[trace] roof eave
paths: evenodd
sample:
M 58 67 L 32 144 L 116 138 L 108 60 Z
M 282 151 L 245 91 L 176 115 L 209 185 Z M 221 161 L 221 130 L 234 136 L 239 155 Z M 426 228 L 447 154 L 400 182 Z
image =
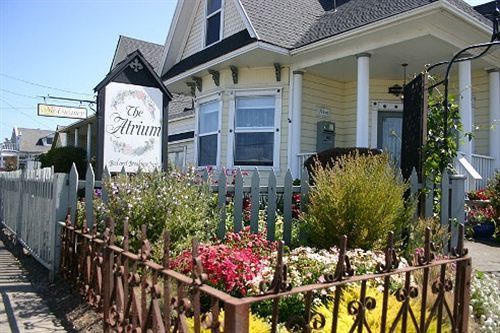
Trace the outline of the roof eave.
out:
M 450 4 L 446 5 L 444 0 L 440 0 L 421 7 L 374 22 L 351 30 L 328 37 L 294 49 L 289 52 L 293 56 L 312 51 L 326 46 L 337 41 L 370 31 L 377 28 L 408 18 L 417 14 L 419 15 L 438 10 L 447 10 L 459 16 L 468 22 L 474 25 L 487 33 L 491 33 L 491 27 L 486 24 L 467 14 L 458 8 Z

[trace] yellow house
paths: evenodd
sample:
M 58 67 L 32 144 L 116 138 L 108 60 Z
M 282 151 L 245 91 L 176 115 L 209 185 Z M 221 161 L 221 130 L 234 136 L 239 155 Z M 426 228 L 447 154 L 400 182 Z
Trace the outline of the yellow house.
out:
M 177 135 L 180 140 L 169 142 L 169 151 L 179 159 L 198 166 L 268 170 L 273 169 L 279 174 L 291 168 L 293 176 L 298 178 L 304 158 L 326 146 L 386 148 L 397 155 L 400 148 L 401 122 L 403 104 L 399 94 L 388 94 L 388 88 L 409 81 L 414 74 L 424 71 L 426 65 L 449 59 L 459 50 L 472 44 L 489 41 L 492 34 L 492 22 L 477 10 L 460 0 L 394 0 L 390 1 L 368 0 L 329 1 L 313 0 L 179 0 L 166 40 L 159 73 L 170 91 L 194 96 L 194 112 L 179 116 L 169 121 L 169 135 Z M 500 165 L 500 129 L 497 122 L 500 117 L 499 76 L 500 55 L 499 48 L 478 60 L 463 62 L 453 68 L 450 94 L 458 96 L 464 128 L 475 133 L 474 141 L 461 141 L 460 148 L 475 167 L 487 177 Z

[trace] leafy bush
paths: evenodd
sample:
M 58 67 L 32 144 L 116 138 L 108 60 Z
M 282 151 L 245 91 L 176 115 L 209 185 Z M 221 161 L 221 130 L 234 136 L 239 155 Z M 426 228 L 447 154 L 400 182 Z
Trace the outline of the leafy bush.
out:
M 310 191 L 308 211 L 302 215 L 303 223 L 310 245 L 322 248 L 328 248 L 338 244 L 342 235 L 347 235 L 349 240 L 349 246 L 364 249 L 377 249 L 383 246 L 388 232 L 400 230 L 401 226 L 410 220 L 414 211 L 414 205 L 406 203 L 403 196 L 408 188 L 408 184 L 399 179 L 395 169 L 389 164 L 389 158 L 386 154 L 374 156 L 361 156 L 357 154 L 340 157 L 335 166 L 323 168 L 317 164 L 314 179 L 316 186 Z
M 129 217 L 129 225 L 131 245 L 133 249 L 138 249 L 139 243 L 141 226 L 146 223 L 147 229 L 147 237 L 154 246 L 153 252 L 155 260 L 162 258 L 162 235 L 164 230 L 169 230 L 171 237 L 171 250 L 175 254 L 191 246 L 191 239 L 196 238 L 201 241 L 205 241 L 213 237 L 216 227 L 215 212 L 212 208 L 212 196 L 206 183 L 198 176 L 194 170 L 190 170 L 185 173 L 173 171 L 167 174 L 158 172 L 148 173 L 140 173 L 136 175 L 119 175 L 103 183 L 109 195 L 108 203 L 104 204 L 101 200 L 97 200 L 97 216 L 110 216 L 117 222 L 117 233 L 122 232 L 124 218 Z
M 39 160 L 43 167 L 47 167 L 54 166 L 54 172 L 69 173 L 73 163 L 75 163 L 78 172 L 80 177 L 81 178 L 85 176 L 86 168 L 87 168 L 86 163 L 86 150 L 78 147 L 66 146 L 68 147 L 62 147 L 50 149 L 49 151 L 39 156 Z

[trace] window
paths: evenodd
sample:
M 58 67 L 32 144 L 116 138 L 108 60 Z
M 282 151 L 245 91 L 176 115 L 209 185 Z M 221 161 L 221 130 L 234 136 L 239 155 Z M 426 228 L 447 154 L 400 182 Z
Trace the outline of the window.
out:
M 169 149 L 168 153 L 168 157 L 169 163 L 177 169 L 183 170 L 185 168 L 186 150 L 187 146 L 181 146 L 183 147 L 172 148 L 174 149 Z
M 206 16 L 205 39 L 205 46 L 208 46 L 214 43 L 219 41 L 221 38 L 221 32 L 222 10 L 222 0 L 207 0 Z
M 233 158 L 234 166 L 275 166 L 279 156 L 278 142 L 279 138 L 279 133 L 276 127 L 279 123 L 279 114 L 277 105 L 278 95 L 250 95 L 248 96 L 236 96 L 235 101 L 234 124 L 234 151 Z
M 219 101 L 216 100 L 200 104 L 199 108 L 198 123 L 198 166 L 204 166 L 217 165 L 218 140 L 219 126 Z

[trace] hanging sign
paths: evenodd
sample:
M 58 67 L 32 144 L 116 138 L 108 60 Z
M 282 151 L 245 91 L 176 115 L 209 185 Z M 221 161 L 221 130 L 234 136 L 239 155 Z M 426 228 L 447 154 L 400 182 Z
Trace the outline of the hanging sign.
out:
M 39 116 L 54 117 L 66 118 L 79 119 L 87 119 L 87 109 L 84 107 L 73 107 L 58 105 L 54 105 L 39 103 L 37 107 L 38 114 Z
M 162 169 L 162 126 L 163 92 L 157 88 L 141 86 L 130 84 L 111 82 L 105 88 L 104 130 L 103 155 L 103 161 L 110 172 L 120 172 L 124 166 L 126 172 L 135 172 L 139 169 L 146 171 L 151 171 L 157 168 Z

